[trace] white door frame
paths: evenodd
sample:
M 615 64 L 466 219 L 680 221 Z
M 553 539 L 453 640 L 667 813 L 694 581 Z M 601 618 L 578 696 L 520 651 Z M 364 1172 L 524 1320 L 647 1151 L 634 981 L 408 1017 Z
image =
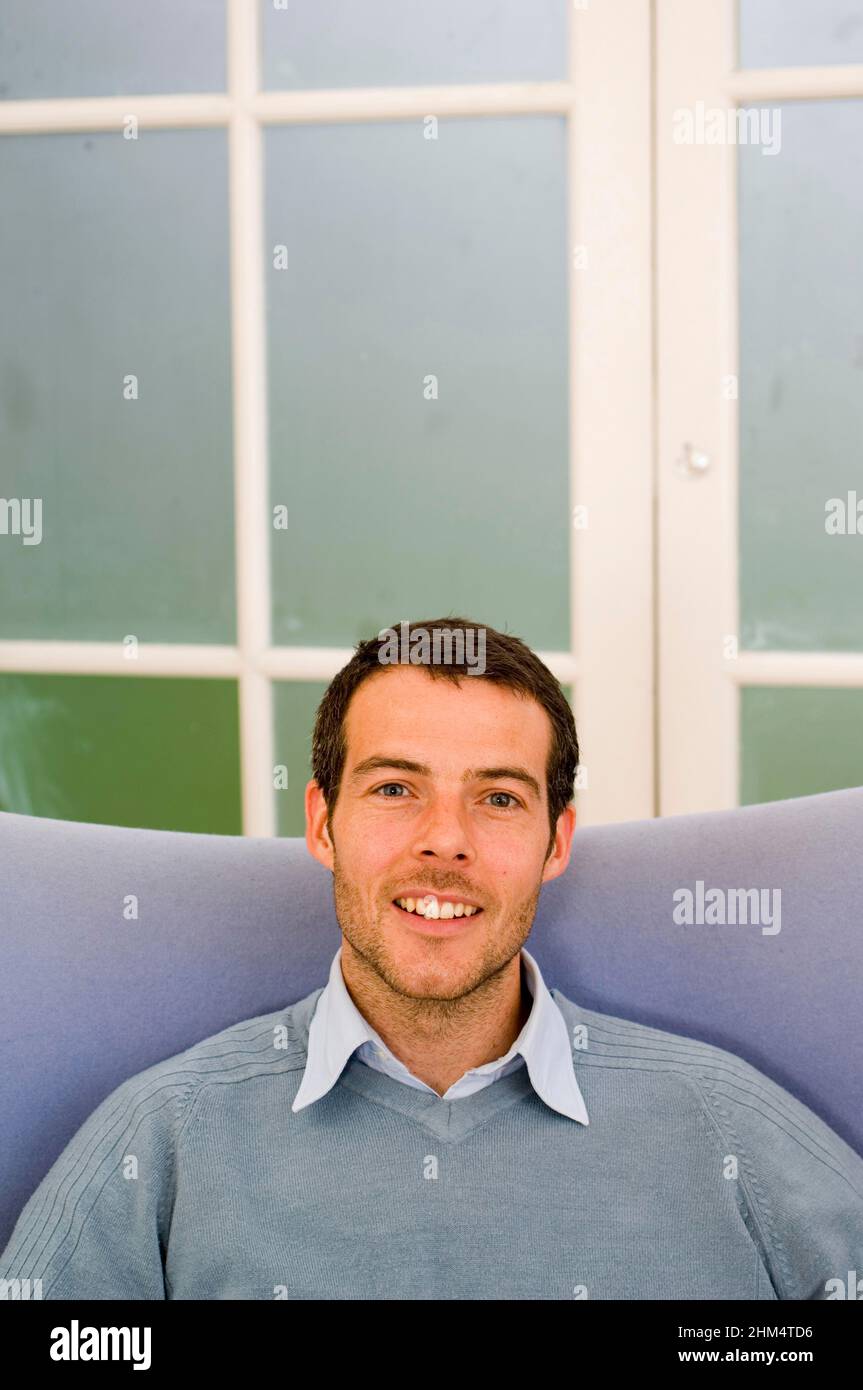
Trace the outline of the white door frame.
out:
M 738 630 L 736 555 L 737 402 L 726 386 L 737 379 L 734 148 L 728 144 L 676 144 L 674 137 L 679 112 L 728 106 L 727 80 L 734 56 L 734 0 L 657 0 L 656 54 L 657 529 L 659 815 L 722 808 L 736 803 L 737 698 L 727 653 Z
M 739 699 L 741 687 L 761 684 L 799 686 L 828 685 L 863 686 L 863 653 L 795 652 L 737 652 L 739 633 L 738 576 L 738 410 L 734 384 L 738 380 L 736 144 L 674 144 L 674 114 L 697 107 L 730 109 L 754 102 L 863 96 L 863 65 L 736 70 L 736 0 L 656 0 L 657 387 L 659 815 L 731 808 L 739 801 Z M 709 461 L 706 470 L 681 468 L 686 446 Z
M 574 2 L 571 14 L 570 204 L 571 442 L 573 508 L 586 508 L 586 527 L 572 527 L 572 646 L 576 670 L 574 703 L 588 783 L 575 797 L 579 824 L 639 819 L 656 815 L 655 776 L 653 485 L 652 194 L 651 0 L 616 0 L 615 4 Z

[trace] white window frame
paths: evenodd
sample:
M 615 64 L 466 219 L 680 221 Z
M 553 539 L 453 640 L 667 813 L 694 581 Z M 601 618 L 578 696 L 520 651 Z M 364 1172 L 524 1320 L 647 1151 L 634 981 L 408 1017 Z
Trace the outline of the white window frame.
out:
M 263 131 L 270 124 L 379 120 L 422 120 L 430 111 L 440 117 L 550 113 L 565 116 L 568 127 L 568 218 L 573 260 L 569 273 L 571 506 L 587 508 L 587 529 L 570 528 L 571 649 L 538 653 L 562 682 L 572 682 L 588 784 L 576 794 L 580 824 L 654 815 L 654 782 L 651 297 L 650 268 L 650 0 L 618 0 L 612 5 L 571 0 L 567 81 L 425 87 L 267 92 L 258 90 L 259 7 L 255 0 L 227 0 L 227 89 L 225 93 L 0 102 L 0 134 L 120 130 L 131 113 L 141 130 L 226 127 L 228 138 L 237 645 L 140 643 L 136 662 L 126 661 L 122 642 L 0 641 L 0 671 L 97 675 L 233 678 L 238 681 L 243 834 L 264 837 L 275 835 L 273 680 L 329 680 L 351 656 L 351 649 L 272 645 L 271 635 L 267 434 Z M 588 263 L 575 270 L 575 248 L 584 248 Z
M 755 102 L 863 97 L 863 65 L 753 69 L 737 69 L 736 0 L 657 0 L 657 138 L 656 142 L 657 246 L 658 629 L 660 816 L 725 809 L 739 805 L 740 693 L 745 686 L 863 686 L 863 653 L 760 651 L 734 653 L 733 638 L 739 642 L 738 559 L 738 411 L 736 398 L 722 393 L 726 378 L 739 378 L 737 307 L 738 299 L 736 145 L 674 145 L 672 136 L 674 113 L 696 105 L 726 109 Z M 677 468 L 687 446 L 710 461 L 706 471 L 685 473 Z

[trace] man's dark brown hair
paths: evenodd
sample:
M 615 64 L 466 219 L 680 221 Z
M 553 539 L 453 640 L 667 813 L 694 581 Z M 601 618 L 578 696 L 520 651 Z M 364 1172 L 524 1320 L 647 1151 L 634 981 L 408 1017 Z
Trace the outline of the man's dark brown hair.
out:
M 471 660 L 424 660 L 416 665 L 434 679 L 446 678 L 460 685 L 461 680 L 489 680 L 540 703 L 551 721 L 552 736 L 546 771 L 548 810 L 551 833 L 546 858 L 552 853 L 558 817 L 572 799 L 580 753 L 574 717 L 558 680 L 523 640 L 460 616 L 410 622 L 404 629 L 397 623 L 382 632 L 411 633 L 420 628 L 427 632 L 473 633 L 464 639 L 463 655 Z M 312 774 L 322 790 L 327 807 L 327 826 L 332 839 L 332 820 L 347 755 L 345 721 L 350 699 L 365 679 L 388 669 L 386 660 L 381 661 L 381 649 L 387 647 L 388 637 L 379 635 L 358 643 L 351 659 L 331 681 L 317 710 L 312 741 Z M 476 665 L 477 633 L 484 632 L 484 671 L 480 674 L 467 674 L 472 664 Z M 442 643 L 441 657 L 452 657 L 458 650 L 455 639 Z

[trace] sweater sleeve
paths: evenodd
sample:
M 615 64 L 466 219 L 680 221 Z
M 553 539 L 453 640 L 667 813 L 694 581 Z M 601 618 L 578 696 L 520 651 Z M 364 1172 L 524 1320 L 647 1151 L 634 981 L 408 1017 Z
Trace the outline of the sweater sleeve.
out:
M 858 1294 L 856 1281 L 863 1278 L 863 1159 L 808 1107 L 750 1065 L 736 1058 L 734 1068 L 716 1068 L 720 1075 L 700 1075 L 702 1093 L 730 1154 L 738 1158 L 738 1170 L 763 1248 L 763 1255 L 779 1300 L 820 1300 L 863 1297 L 863 1286 Z
M 165 1299 L 164 1260 L 173 1205 L 176 1140 L 193 1087 L 188 1079 L 179 1080 L 160 1064 L 127 1080 L 106 1097 L 77 1131 L 25 1205 L 0 1260 L 0 1280 L 41 1280 L 42 1299 Z

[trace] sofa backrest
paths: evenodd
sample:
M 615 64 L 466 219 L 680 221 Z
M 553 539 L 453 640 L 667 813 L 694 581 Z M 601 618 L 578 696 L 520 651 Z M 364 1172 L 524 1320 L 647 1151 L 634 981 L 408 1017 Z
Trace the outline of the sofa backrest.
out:
M 235 1022 L 283 1007 L 323 984 L 341 939 L 333 908 L 331 875 L 311 858 L 302 839 L 260 840 L 74 823 L 4 813 L 0 815 L 0 927 L 3 967 L 0 977 L 0 1249 L 28 1197 L 84 1119 L 122 1080 Z M 802 1100 L 863 1154 L 863 787 L 728 811 L 576 829 L 572 860 L 566 874 L 543 887 L 529 945 L 548 984 L 583 1006 L 718 1044 L 746 1059 Z M 710 923 L 710 901 L 730 916 L 734 889 L 758 891 L 759 920 L 750 894 L 746 922 Z M 689 890 L 694 923 L 678 922 Z

